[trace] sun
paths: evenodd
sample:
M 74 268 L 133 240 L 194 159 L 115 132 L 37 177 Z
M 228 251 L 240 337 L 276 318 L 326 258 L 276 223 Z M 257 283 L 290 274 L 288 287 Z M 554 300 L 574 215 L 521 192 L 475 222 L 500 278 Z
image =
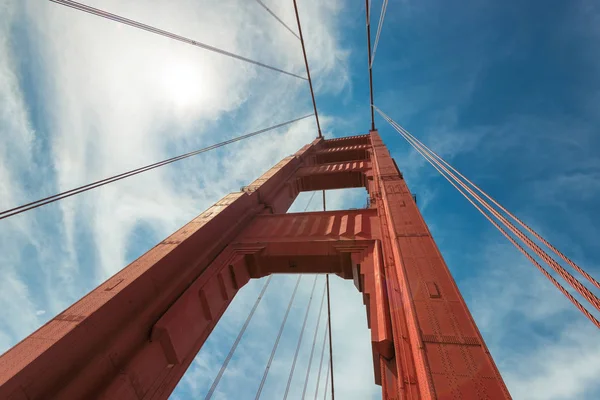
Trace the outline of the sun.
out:
M 195 65 L 190 62 L 173 60 L 166 63 L 163 73 L 162 79 L 166 96 L 173 104 L 177 108 L 187 108 L 199 105 L 202 101 L 206 94 L 206 86 L 204 83 L 204 77 L 202 65 Z

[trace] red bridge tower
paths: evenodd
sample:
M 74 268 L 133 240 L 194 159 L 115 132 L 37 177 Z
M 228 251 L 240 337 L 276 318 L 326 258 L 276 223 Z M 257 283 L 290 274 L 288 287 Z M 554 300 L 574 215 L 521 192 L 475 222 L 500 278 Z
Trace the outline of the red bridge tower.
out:
M 375 130 L 366 135 L 329 140 L 317 139 L 283 160 L 243 190 L 228 195 L 15 346 L 0 358 L 0 399 L 167 399 L 237 292 L 250 279 L 274 273 L 332 273 L 353 281 L 363 294 L 371 336 L 376 383 L 382 386 L 384 399 L 503 399 L 511 397 L 397 166 Z M 299 192 L 365 186 L 370 196 L 370 208 L 355 210 L 285 214 Z

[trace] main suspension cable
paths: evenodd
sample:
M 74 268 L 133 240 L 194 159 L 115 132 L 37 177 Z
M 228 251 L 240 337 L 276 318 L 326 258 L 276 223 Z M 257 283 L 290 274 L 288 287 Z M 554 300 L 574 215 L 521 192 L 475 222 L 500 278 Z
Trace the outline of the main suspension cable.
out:
M 495 221 L 482 209 L 460 188 L 435 164 L 430 161 L 425 155 L 421 153 L 444 178 L 449 181 L 452 186 L 458 191 L 490 222 L 536 267 L 540 270 L 544 276 L 548 279 L 589 319 L 596 326 L 600 329 L 600 322 L 577 300 L 538 262 L 533 257 L 530 253 L 517 243 L 515 239 L 511 236 Z
M 268 287 L 272 279 L 272 274 L 267 279 L 254 304 L 246 320 L 239 333 L 222 365 L 207 394 L 204 400 L 209 400 L 212 396 L 222 377 L 228 365 L 250 322 Z
M 49 1 L 98 16 L 127 25 L 156 34 L 195 46 L 242 61 L 262 67 L 300 79 L 307 80 L 305 77 L 265 64 L 261 62 L 244 57 L 219 48 L 184 37 L 137 21 L 133 20 L 77 2 L 68 0 L 49 0 Z
M 319 329 L 323 308 L 326 292 L 326 285 L 324 285 L 322 299 L 320 304 L 319 311 L 317 318 L 317 322 L 314 335 L 309 359 L 307 369 L 302 396 L 301 398 L 304 399 L 306 392 L 309 379 L 310 375 L 312 360 L 314 355 L 314 351 L 317 340 L 317 336 Z
M 320 138 L 323 137 L 320 125 L 314 92 L 311 78 L 309 66 L 307 58 L 306 49 L 301 27 L 300 19 L 296 0 L 293 1 L 300 39 L 305 63 L 308 80 L 314 109 L 314 113 L 316 120 L 318 131 L 318 135 Z
M 378 44 L 386 12 L 387 8 L 388 0 L 383 0 L 382 8 L 378 25 L 375 42 L 374 44 L 372 58 L 370 62 L 370 67 L 371 69 L 374 62 L 374 61 Z
M 313 285 L 311 291 L 309 300 L 304 318 L 299 337 L 294 356 L 286 387 L 283 398 L 284 400 L 287 399 L 296 364 L 304 333 L 306 325 L 310 310 L 310 308 L 313 298 L 314 293 L 316 286 L 318 275 L 316 275 L 314 279 Z
M 407 137 L 415 142 L 425 152 L 429 154 L 434 161 L 439 166 L 476 200 L 482 205 L 529 248 L 566 281 L 583 297 L 600 312 L 600 299 L 572 275 L 521 231 L 478 195 L 453 173 L 446 168 L 443 164 L 432 156 L 433 151 L 419 141 L 411 134 L 390 118 L 392 124 Z M 437 157 L 442 158 L 438 155 Z
M 256 2 L 260 5 L 270 14 L 282 25 L 297 38 L 300 40 L 300 37 L 282 20 L 271 10 L 260 0 L 256 0 Z
M 600 289 L 600 283 L 588 273 L 566 256 L 549 242 L 503 206 L 499 202 L 489 195 L 478 186 L 462 174 L 434 151 L 426 146 L 415 137 L 394 121 L 393 121 L 396 125 L 420 145 L 425 147 L 430 153 L 434 157 L 455 173 L 472 187 L 489 200 L 513 220 L 519 224 L 537 239 L 549 248 L 557 255 L 583 276 L 591 283 L 595 286 Z
M 598 299 L 565 270 L 558 265 L 558 269 L 550 260 L 554 261 L 541 249 L 534 244 L 527 238 L 511 224 L 487 204 L 482 198 L 478 196 L 435 158 L 429 153 L 430 149 L 424 145 L 407 131 L 376 107 L 376 109 L 390 124 L 396 130 L 447 180 L 479 211 L 520 251 L 585 315 L 600 329 L 600 324 L 596 318 L 580 303 L 555 279 L 522 247 L 502 228 L 469 197 L 466 192 L 457 186 L 455 182 L 468 192 L 495 217 L 506 226 L 518 237 L 530 247 L 538 255 L 578 291 L 587 300 L 596 307 Z
M 371 41 L 370 16 L 370 0 L 365 0 L 366 12 L 366 24 L 368 47 L 368 65 L 369 81 L 370 101 L 370 105 L 374 104 L 373 86 L 372 67 Z M 371 131 L 374 131 L 375 129 L 374 111 L 372 106 L 370 107 L 371 117 Z
M 16 215 L 35 208 L 67 198 L 122 179 L 181 160 L 239 141 L 249 138 L 298 121 L 312 116 L 314 114 L 310 114 L 305 116 L 253 132 L 200 149 L 145 166 L 103 179 L 69 190 L 50 196 L 0 212 L 0 220 Z
M 255 400 L 259 399 L 265 383 L 270 367 L 277 349 L 284 328 L 298 288 L 302 275 L 299 275 L 297 280 L 291 297 L 285 314 L 282 322 L 275 342 L 271 352 L 270 357 L 267 364 L 259 387 L 255 397 Z

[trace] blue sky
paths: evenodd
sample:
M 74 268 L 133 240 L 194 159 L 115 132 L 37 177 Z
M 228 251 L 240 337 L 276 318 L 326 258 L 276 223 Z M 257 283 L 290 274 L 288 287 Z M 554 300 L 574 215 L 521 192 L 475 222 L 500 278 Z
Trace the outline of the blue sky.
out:
M 593 275 L 599 278 L 600 196 L 600 113 L 600 8 L 593 0 L 496 2 L 492 0 L 459 2 L 402 0 L 390 2 L 374 65 L 375 101 L 380 108 L 448 160 Z M 51 4 L 0 0 L 0 209 L 5 208 L 311 112 L 310 98 L 305 83 Z M 316 135 L 314 121 L 304 121 L 293 126 L 1 222 L 0 228 L 0 351 L 5 350 L 225 194 L 237 190 Z M 403 173 L 513 395 L 520 399 L 594 399 L 600 397 L 600 334 L 559 293 L 379 117 L 376 125 Z M 327 137 L 367 132 L 369 120 L 364 2 L 303 0 L 299 2 L 322 125 Z M 157 1 L 150 7 L 136 2 L 94 1 L 89 4 L 298 72 L 304 69 L 297 40 L 252 1 Z M 343 399 L 379 398 L 373 380 L 364 308 L 351 282 L 332 281 L 336 387 Z M 255 360 L 266 359 L 295 277 L 281 276 L 268 294 L 219 387 L 219 398 L 231 398 L 241 387 L 251 399 L 260 379 Z M 261 280 L 245 286 L 176 390 L 175 399 L 199 398 L 206 392 L 261 286 Z M 263 398 L 278 398 L 313 278 L 305 277 Z M 365 192 L 329 193 L 331 209 L 364 206 Z M 295 26 L 292 3 L 266 1 L 290 25 Z M 301 351 L 298 370 L 305 371 L 309 347 Z M 372 25 L 376 29 L 381 2 L 374 0 Z M 302 194 L 292 209 L 303 210 L 310 195 Z M 292 383 L 295 396 L 302 385 L 301 373 Z M 315 320 L 311 318 L 306 337 L 312 339 Z M 319 209 L 316 199 L 309 209 Z

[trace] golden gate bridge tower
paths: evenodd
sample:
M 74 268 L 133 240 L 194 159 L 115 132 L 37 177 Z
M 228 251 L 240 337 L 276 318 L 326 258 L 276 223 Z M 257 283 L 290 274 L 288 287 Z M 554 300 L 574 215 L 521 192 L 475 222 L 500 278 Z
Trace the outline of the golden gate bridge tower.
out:
M 375 110 L 507 237 L 528 259 L 599 328 L 600 323 L 515 239 L 519 239 L 599 311 L 600 302 L 595 295 L 527 236 L 532 235 L 599 289 L 598 282 L 374 105 L 371 85 L 371 129 L 367 134 L 325 140 L 321 133 L 297 8 L 294 2 L 308 79 L 317 120 L 318 138 L 282 160 L 249 185 L 226 196 L 72 305 L 0 357 L 0 399 L 19 400 L 48 399 L 167 399 L 237 293 L 249 280 L 280 273 L 297 274 L 333 274 L 352 281 L 363 297 L 370 332 L 375 382 L 382 387 L 382 399 L 509 399 L 510 394 L 399 169 L 374 126 Z M 336 211 L 286 213 L 300 192 L 365 187 L 369 200 L 367 208 Z M 287 122 L 103 180 L 0 213 L 0 219 L 239 140 L 297 121 Z M 55 2 L 197 46 L 211 47 L 71 0 Z M 207 49 L 281 72 L 288 72 L 217 49 Z M 369 45 L 369 75 L 372 82 L 369 4 L 367 0 L 367 34 Z M 525 234 L 510 219 L 524 228 Z
M 375 381 L 382 386 L 384 399 L 425 398 L 509 398 L 508 391 L 403 178 L 376 130 L 365 135 L 326 140 L 319 138 L 283 160 L 239 192 L 229 194 L 6 353 L 1 362 L 11 368 L 3 372 L 0 398 L 20 399 L 49 398 L 164 399 L 169 396 L 238 290 L 251 279 L 277 273 L 330 273 L 353 281 L 364 298 L 371 335 Z M 366 209 L 285 214 L 300 191 L 366 187 L 371 205 Z

